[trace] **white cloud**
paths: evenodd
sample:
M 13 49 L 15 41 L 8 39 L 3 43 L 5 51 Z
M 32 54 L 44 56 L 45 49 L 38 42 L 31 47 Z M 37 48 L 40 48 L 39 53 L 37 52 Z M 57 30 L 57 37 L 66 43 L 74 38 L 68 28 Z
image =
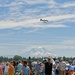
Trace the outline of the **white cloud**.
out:
M 21 0 L 28 3 L 26 4 L 33 4 L 44 3 L 54 4 L 57 3 L 53 0 Z
M 41 19 L 33 19 L 31 20 L 26 20 L 19 22 L 15 22 L 14 20 L 12 21 L 0 21 L 0 29 L 11 28 L 18 27 L 22 27 L 29 28 L 27 27 L 38 28 L 42 28 L 55 27 L 68 27 L 66 25 L 60 24 L 53 24 L 55 25 L 51 24 L 46 24 L 45 22 L 43 26 L 43 23 L 39 20 Z M 43 19 L 45 19 L 49 21 L 50 22 L 54 22 L 62 20 L 70 19 L 75 18 L 75 14 L 69 14 L 67 15 L 63 15 L 53 16 L 42 18 Z
M 23 2 L 12 2 L 9 4 L 4 3 L 6 4 L 0 4 L 0 7 L 9 7 L 18 6 L 24 4 Z
M 59 50 L 66 50 L 71 49 L 71 50 L 75 49 L 75 46 L 65 45 L 61 45 L 57 44 L 59 45 L 49 45 L 49 47 L 47 46 L 45 46 L 49 48 L 47 49 L 51 49 L 54 50 L 52 49 Z
M 53 0 L 37 0 L 39 1 L 35 0 L 24 0 L 18 1 L 20 0 L 16 0 L 14 1 L 9 4 L 8 5 L 6 1 L 5 4 L 0 4 L 0 7 L 5 7 L 18 6 L 24 4 L 30 4 L 30 5 L 42 3 L 49 4 L 55 4 L 57 3 Z
M 67 14 L 65 15 L 60 15 L 48 17 L 42 18 L 45 19 L 46 19 L 50 21 L 58 21 L 66 19 L 75 18 L 75 14 Z
M 70 38 L 69 40 L 64 40 L 59 42 L 55 42 L 53 44 L 52 42 L 49 44 L 42 45 L 42 43 L 40 46 L 38 42 L 37 45 L 33 45 L 32 43 L 31 48 L 37 47 L 41 47 L 39 46 L 47 48 L 49 50 L 69 50 L 67 49 L 71 50 L 75 50 L 75 39 L 73 37 L 72 39 Z
M 66 2 L 68 3 L 64 3 L 62 6 L 63 8 L 74 7 L 75 7 L 75 2 Z
M 61 43 L 61 44 L 68 45 L 75 45 L 75 39 L 71 39 L 73 40 L 66 40 L 62 42 Z
M 29 27 L 34 28 L 42 28 L 55 27 L 67 27 L 64 25 L 44 25 L 37 23 L 40 21 L 38 20 L 31 20 L 29 21 L 17 22 L 13 22 L 9 21 L 11 22 L 7 21 L 0 21 L 0 29 L 11 28 L 20 27 L 31 28 Z
M 16 0 L 10 3 L 10 4 L 5 4 L 0 6 L 4 6 L 9 8 L 9 11 L 8 11 L 8 17 L 7 18 L 10 17 L 11 18 L 11 17 L 17 19 L 17 20 L 23 20 L 28 18 L 29 19 L 29 18 L 32 18 L 32 17 L 35 18 L 39 16 L 39 17 L 42 17 L 43 16 L 43 17 L 48 15 L 49 16 L 49 15 L 60 15 L 62 14 L 65 15 L 65 14 L 69 14 L 69 12 L 71 12 L 68 8 L 67 10 L 64 11 L 59 9 L 59 7 L 61 8 L 63 6 L 69 3 L 64 3 L 63 5 L 60 5 L 59 3 L 56 3 L 54 0 L 38 0 L 38 1 L 37 0 L 34 1 L 34 0 L 22 0 L 20 1 L 20 0 Z M 39 6 L 35 5 L 35 7 L 33 9 L 32 6 L 33 4 L 39 4 L 39 3 L 42 3 L 42 4 L 45 3 L 45 4 L 48 4 L 45 6 L 44 5 Z M 32 4 L 32 5 L 29 6 L 28 8 L 27 8 L 23 6 L 23 4 Z M 43 9 L 49 9 L 49 8 L 52 8 L 49 10 L 48 11 L 43 11 Z M 53 9 L 53 8 L 57 7 L 58 9 Z M 24 10 L 20 11 L 22 9 L 24 8 Z M 37 15 L 37 12 L 39 13 L 39 15 Z M 74 12 L 74 10 L 72 12 Z M 22 8 L 22 7 L 24 7 Z M 68 12 L 68 11 L 70 11 Z M 70 4 L 70 3 L 69 4 Z M 36 6 L 37 6 L 37 7 Z M 6 14 L 6 13 L 5 13 Z M 63 16 L 64 17 L 64 16 Z M 67 16 L 66 16 L 67 17 Z M 48 17 L 47 17 L 48 18 Z M 52 17 L 51 17 L 52 18 Z M 54 17 L 53 17 L 54 18 Z M 53 19 L 52 20 L 53 20 Z
M 57 51 L 60 50 L 59 52 L 61 52 L 62 49 L 65 53 L 66 51 L 64 50 L 75 50 L 75 39 L 71 40 L 71 39 L 68 40 L 64 40 L 56 43 L 56 42 L 53 44 L 49 44 L 41 45 L 43 44 L 40 45 L 39 43 L 41 42 L 37 42 L 33 43 L 34 42 L 22 42 L 22 41 L 18 43 L 10 43 L 12 44 L 8 43 L 6 44 L 8 45 L 4 44 L 1 46 L 0 47 L 0 52 L 3 56 L 3 54 L 5 50 L 8 51 L 4 54 L 6 55 L 10 54 L 10 55 L 13 55 L 12 53 L 14 52 L 12 51 L 14 50 L 15 54 L 21 54 L 27 51 L 32 49 L 33 48 L 43 47 L 47 49 L 47 50 L 51 50 L 52 53 L 54 49 L 55 50 Z M 15 45 L 17 47 L 21 46 L 23 48 L 19 49 L 16 49 L 15 50 Z M 13 46 L 14 48 L 14 49 L 12 47 L 10 46 Z M 11 52 L 12 52 L 11 54 L 10 51 L 9 50 L 11 50 Z M 34 43 L 36 43 L 38 43 L 36 44 Z M 74 41 L 74 42 L 73 43 L 73 41 Z M 58 53 L 58 55 L 59 55 L 59 54 Z

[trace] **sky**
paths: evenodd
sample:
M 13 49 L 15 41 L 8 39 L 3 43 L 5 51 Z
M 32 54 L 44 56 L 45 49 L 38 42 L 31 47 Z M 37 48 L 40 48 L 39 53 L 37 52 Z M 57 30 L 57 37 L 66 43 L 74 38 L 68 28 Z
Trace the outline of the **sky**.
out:
M 55 54 L 57 55 L 55 56 L 62 56 L 71 57 L 75 57 L 75 0 L 0 0 L 0 55 L 4 56 L 7 55 L 19 55 L 26 52 L 27 51 L 31 50 L 33 48 L 43 47 Z M 48 20 L 48 22 L 39 21 L 41 20 L 39 19 Z

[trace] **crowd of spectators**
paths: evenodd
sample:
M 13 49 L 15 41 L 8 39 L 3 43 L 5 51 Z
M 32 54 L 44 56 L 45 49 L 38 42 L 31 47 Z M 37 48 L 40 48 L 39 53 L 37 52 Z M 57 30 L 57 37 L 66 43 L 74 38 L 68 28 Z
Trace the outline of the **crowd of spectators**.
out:
M 17 62 L 13 61 L 13 60 L 9 62 L 8 61 L 6 62 L 2 62 L 0 59 L 0 75 L 75 75 L 75 63 L 74 62 L 70 64 L 66 61 L 64 61 L 62 57 L 60 60 L 56 60 L 54 59 L 50 56 L 44 59 L 41 60 L 43 61 L 37 61 L 39 60 L 35 61 L 32 62 L 30 57 L 29 56 L 29 60 L 23 60 L 25 61 L 18 60 Z

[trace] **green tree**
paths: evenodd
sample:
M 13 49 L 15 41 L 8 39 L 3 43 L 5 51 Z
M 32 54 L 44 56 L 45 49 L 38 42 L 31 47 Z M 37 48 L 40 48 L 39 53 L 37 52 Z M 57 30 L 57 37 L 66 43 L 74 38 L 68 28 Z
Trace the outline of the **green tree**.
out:
M 18 61 L 18 60 L 22 60 L 22 57 L 18 55 L 15 55 L 13 58 L 13 60 Z

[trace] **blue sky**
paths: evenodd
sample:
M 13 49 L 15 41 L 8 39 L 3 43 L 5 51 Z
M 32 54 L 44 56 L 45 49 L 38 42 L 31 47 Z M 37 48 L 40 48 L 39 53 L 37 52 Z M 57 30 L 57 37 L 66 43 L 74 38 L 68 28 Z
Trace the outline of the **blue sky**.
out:
M 19 54 L 19 55 L 27 51 L 32 49 L 33 48 L 39 47 L 43 47 L 49 50 L 57 56 L 63 56 L 74 57 L 75 55 L 75 0 L 0 0 L 0 55 L 12 55 Z M 48 22 L 44 22 L 40 21 L 41 18 L 44 19 L 48 20 Z

